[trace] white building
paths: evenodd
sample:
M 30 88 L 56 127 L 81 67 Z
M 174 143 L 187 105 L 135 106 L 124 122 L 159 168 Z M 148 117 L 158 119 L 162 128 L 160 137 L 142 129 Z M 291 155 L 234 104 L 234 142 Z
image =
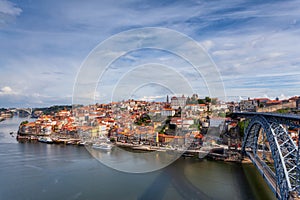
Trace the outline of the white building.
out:
M 163 108 L 161 112 L 161 115 L 164 116 L 174 116 L 175 114 L 175 110 L 170 108 Z
M 178 109 L 179 107 L 183 108 L 186 104 L 187 99 L 184 95 L 181 97 L 175 97 L 175 96 L 171 98 L 171 107 L 174 109 Z

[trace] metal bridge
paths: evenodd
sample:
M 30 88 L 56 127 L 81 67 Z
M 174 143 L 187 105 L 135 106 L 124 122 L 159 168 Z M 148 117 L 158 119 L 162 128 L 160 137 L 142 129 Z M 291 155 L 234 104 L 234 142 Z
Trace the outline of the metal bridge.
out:
M 237 117 L 246 118 L 244 122 L 245 123 L 244 138 L 242 148 L 242 152 L 250 158 L 253 163 L 257 168 L 278 199 L 286 200 L 289 199 L 300 199 L 300 157 L 299 144 L 300 116 L 292 115 L 287 115 L 268 113 L 246 112 L 248 113 L 233 113 L 233 118 Z M 297 141 L 294 141 L 288 131 L 292 129 L 297 131 Z M 269 153 L 269 159 L 266 157 Z

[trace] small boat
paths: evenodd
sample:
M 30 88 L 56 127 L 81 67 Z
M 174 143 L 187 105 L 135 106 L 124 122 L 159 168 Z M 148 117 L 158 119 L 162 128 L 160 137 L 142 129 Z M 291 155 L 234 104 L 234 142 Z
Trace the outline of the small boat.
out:
M 66 142 L 66 145 L 72 145 L 76 144 L 76 141 L 70 140 Z
M 52 138 L 53 142 L 53 143 L 57 144 L 64 143 L 58 138 Z
M 194 157 L 194 155 L 189 153 L 186 153 L 186 152 L 182 154 L 182 157 L 186 158 L 190 157 Z
M 32 136 L 34 135 L 30 136 L 30 140 L 38 140 L 38 137 L 36 136 Z
M 85 142 L 81 141 L 79 141 L 78 144 L 78 146 L 85 146 L 87 142 L 83 141 Z
M 110 151 L 113 147 L 113 145 L 112 144 L 104 143 L 96 144 L 98 143 L 92 145 L 93 150 L 94 149 L 98 149 L 101 150 Z
M 53 142 L 53 140 L 49 137 L 40 137 L 38 140 L 38 141 L 43 143 L 52 144 Z
M 17 135 L 17 140 L 27 140 L 31 138 L 28 136 Z

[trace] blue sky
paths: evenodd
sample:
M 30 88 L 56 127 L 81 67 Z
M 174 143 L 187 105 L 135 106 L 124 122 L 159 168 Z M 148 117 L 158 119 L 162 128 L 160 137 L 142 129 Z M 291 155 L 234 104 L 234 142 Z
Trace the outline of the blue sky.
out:
M 18 1 L 0 0 L 0 107 L 11 107 L 46 106 L 54 104 L 72 104 L 72 99 L 74 82 L 81 65 L 92 49 L 101 42 L 113 35 L 133 28 L 154 27 L 160 27 L 172 29 L 185 34 L 201 44 L 216 65 L 224 82 L 225 91 L 228 99 L 232 99 L 236 97 L 278 97 L 283 98 L 300 94 L 300 58 L 299 54 L 300 46 L 299 38 L 300 32 L 300 5 L 298 1 L 244 1 L 240 0 L 224 1 L 212 0 L 202 1 L 140 1 L 136 0 L 122 1 L 77 1 L 23 0 Z M 164 53 L 150 52 L 146 51 L 128 54 L 116 62 L 124 71 L 127 63 L 146 64 L 154 61 L 166 65 L 173 66 L 184 74 L 185 78 L 193 80 L 193 73 L 185 71 L 185 64 Z M 147 86 L 148 94 L 136 92 L 135 97 L 154 99 L 161 97 L 166 90 L 160 87 L 156 90 Z M 105 94 L 105 85 L 100 84 L 98 93 Z M 207 95 L 205 90 L 199 90 L 201 96 Z M 108 86 L 111 80 L 106 78 Z M 203 84 L 200 79 L 199 85 Z M 100 99 L 105 98 L 99 95 Z

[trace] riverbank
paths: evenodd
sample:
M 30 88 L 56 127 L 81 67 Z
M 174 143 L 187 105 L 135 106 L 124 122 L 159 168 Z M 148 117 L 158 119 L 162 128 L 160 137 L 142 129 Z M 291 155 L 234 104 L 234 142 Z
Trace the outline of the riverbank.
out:
M 41 136 L 29 135 L 17 135 L 16 140 L 21 143 L 30 142 L 30 143 L 35 142 L 40 142 L 50 144 L 56 144 L 73 145 L 84 146 L 84 142 L 79 139 L 75 138 L 59 137 L 52 137 L 45 135 Z M 43 142 L 45 141 L 42 139 L 47 139 L 47 142 Z
M 218 147 L 210 148 L 207 152 L 200 149 L 176 148 L 169 146 L 157 146 L 141 144 L 136 144 L 120 142 L 113 142 L 113 145 L 120 148 L 134 152 L 151 152 L 155 151 L 162 152 L 169 152 L 173 151 L 182 155 L 182 157 L 192 157 L 201 159 L 206 158 L 212 160 L 228 162 L 245 163 L 251 163 L 251 161 L 243 161 L 242 157 L 238 151 L 229 151 L 222 147 L 216 146 Z M 81 140 L 77 138 L 63 137 L 53 136 L 55 137 L 47 136 L 23 135 L 18 135 L 16 139 L 21 143 L 28 142 L 32 143 L 36 142 L 40 142 L 50 144 L 76 145 L 77 146 L 90 146 L 94 143 L 90 142 L 86 142 Z M 47 139 L 47 142 L 44 142 L 44 139 Z M 205 156 L 199 156 L 203 154 L 204 152 Z

